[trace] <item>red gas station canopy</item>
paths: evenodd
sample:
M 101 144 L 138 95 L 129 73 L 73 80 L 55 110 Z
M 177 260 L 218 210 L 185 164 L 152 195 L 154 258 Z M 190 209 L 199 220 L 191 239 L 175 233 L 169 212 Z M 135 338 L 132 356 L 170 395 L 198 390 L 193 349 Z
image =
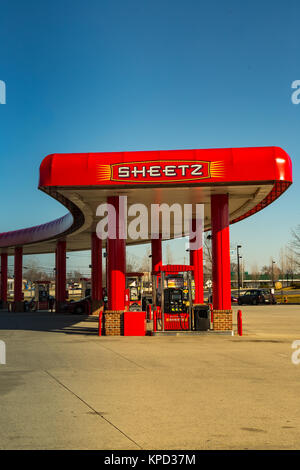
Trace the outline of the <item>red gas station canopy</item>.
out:
M 260 148 L 233 148 L 227 149 L 146 151 L 102 153 L 68 154 L 55 154 L 47 156 L 41 163 L 39 188 L 56 187 L 105 187 L 170 184 L 185 185 L 212 183 L 218 184 L 281 181 L 292 182 L 291 161 L 286 152 L 277 147 L 262 147 Z
M 94 231 L 97 222 L 96 209 L 99 204 L 106 201 L 108 196 L 117 195 L 127 195 L 128 204 L 139 202 L 149 207 L 153 203 L 203 203 L 205 207 L 205 230 L 210 229 L 210 198 L 212 194 L 229 194 L 229 215 L 230 223 L 235 223 L 261 210 L 281 195 L 292 182 L 292 166 L 290 158 L 285 151 L 277 147 L 207 149 L 97 153 L 65 154 L 54 154 L 48 156 L 41 162 L 39 188 L 63 204 L 70 211 L 67 215 L 56 220 L 39 226 L 0 234 L 0 248 L 12 255 L 14 246 L 24 245 L 24 254 L 54 252 L 57 238 L 66 238 L 68 251 L 90 249 L 90 234 Z M 138 241 L 127 239 L 128 244 Z

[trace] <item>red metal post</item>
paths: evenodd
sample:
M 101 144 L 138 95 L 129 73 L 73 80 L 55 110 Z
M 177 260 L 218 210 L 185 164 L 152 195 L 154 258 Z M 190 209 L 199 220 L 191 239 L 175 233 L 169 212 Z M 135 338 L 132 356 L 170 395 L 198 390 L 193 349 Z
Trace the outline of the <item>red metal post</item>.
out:
M 1 299 L 3 303 L 3 304 L 7 302 L 7 290 L 8 266 L 8 257 L 7 253 L 2 253 L 1 256 Z
M 102 336 L 102 322 L 103 314 L 102 310 L 100 310 L 99 315 L 98 331 L 98 336 Z
M 230 255 L 229 228 L 228 194 L 211 195 L 211 214 L 212 236 L 212 266 L 213 288 L 213 306 L 214 310 L 230 310 L 231 308 Z
M 151 321 L 152 319 L 152 308 L 151 304 L 147 304 L 146 310 L 147 312 L 147 319 Z
M 15 247 L 14 262 L 14 302 L 23 302 L 22 287 L 22 280 L 23 258 L 23 248 L 21 247 Z
M 125 222 L 124 217 L 120 217 L 120 209 L 122 213 L 124 211 L 119 206 L 119 196 L 108 197 L 108 203 L 112 205 L 115 209 L 115 217 L 108 215 L 108 224 L 115 224 L 115 238 L 107 238 L 108 282 L 108 310 L 124 310 L 125 306 L 125 294 L 126 252 L 126 240 L 120 237 L 119 231 L 123 231 Z
M 60 305 L 66 301 L 66 241 L 62 240 L 57 241 L 56 256 L 56 311 L 60 311 Z
M 102 289 L 102 240 L 98 238 L 97 234 L 95 232 L 91 234 L 92 241 L 92 251 L 91 255 L 92 267 L 91 273 L 92 291 L 92 300 L 101 301 L 103 292 Z
M 238 334 L 240 336 L 242 336 L 242 311 L 240 310 L 238 310 L 237 317 Z
M 195 250 L 190 249 L 190 265 L 194 267 L 194 275 L 195 291 L 195 295 L 194 304 L 200 304 L 204 303 L 204 299 L 203 276 L 203 253 L 202 238 L 199 242 L 199 247 Z M 196 230 L 196 221 L 194 218 L 192 221 L 192 229 L 194 233 Z M 192 242 L 196 239 L 191 239 L 190 242 Z M 197 235 L 202 237 L 202 233 Z
M 155 308 L 153 311 L 153 332 L 156 332 L 157 330 L 157 311 Z

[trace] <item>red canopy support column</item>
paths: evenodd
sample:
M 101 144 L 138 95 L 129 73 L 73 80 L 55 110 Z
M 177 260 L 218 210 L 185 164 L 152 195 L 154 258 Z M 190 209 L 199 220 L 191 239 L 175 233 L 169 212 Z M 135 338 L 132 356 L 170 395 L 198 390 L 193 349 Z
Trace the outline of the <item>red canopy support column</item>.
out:
M 106 241 L 105 250 L 105 275 L 106 293 L 108 297 L 108 285 L 109 281 L 108 276 L 108 260 L 107 255 L 108 245 Z
M 14 260 L 14 309 L 16 312 L 20 312 L 24 310 L 23 302 L 22 283 L 23 279 L 22 275 L 23 267 L 23 248 L 21 247 L 15 247 Z
M 2 307 L 6 309 L 7 303 L 7 289 L 8 269 L 8 257 L 7 253 L 2 253 L 1 256 L 1 293 Z
M 189 254 L 190 252 L 190 265 L 194 267 L 194 275 L 195 291 L 195 295 L 194 304 L 202 304 L 204 301 L 203 277 L 203 257 L 202 234 L 202 229 L 201 233 L 197 234 L 200 239 L 201 236 L 201 240 L 197 243 L 198 247 L 195 249 L 190 249 Z M 196 228 L 196 221 L 194 218 L 192 221 L 192 229 L 195 234 Z M 195 239 L 191 239 L 190 242 L 195 242 Z
M 124 238 L 120 238 L 120 232 L 123 232 L 125 224 L 123 207 L 121 209 L 119 202 L 121 202 L 118 196 L 109 196 L 107 202 L 113 206 L 115 210 L 115 217 L 111 214 L 108 215 L 108 224 L 110 228 L 115 223 L 115 238 L 112 236 L 108 236 L 107 241 L 108 279 L 108 309 L 111 311 L 124 311 L 125 305 L 125 284 L 126 262 L 126 242 Z M 120 217 L 120 212 L 123 213 Z
M 97 234 L 94 231 L 91 235 L 91 258 L 92 266 L 91 270 L 92 296 L 92 312 L 90 313 L 96 314 L 100 313 L 100 308 L 102 304 L 103 291 L 102 290 L 102 240 L 98 238 Z
M 212 235 L 212 266 L 213 288 L 214 327 L 215 330 L 232 330 L 231 293 L 230 260 L 229 222 L 229 215 L 228 194 L 211 195 L 211 213 Z
M 151 239 L 151 245 L 152 267 L 152 272 L 159 272 L 162 266 L 162 240 L 160 235 L 159 238 L 155 239 Z M 155 279 L 156 279 L 156 285 L 153 285 L 153 279 L 152 280 L 152 301 L 153 305 L 156 305 L 156 292 L 159 286 L 160 278 L 158 275 Z
M 152 272 L 157 271 L 159 271 L 162 265 L 162 240 L 160 236 L 158 239 L 152 239 L 151 241 L 151 245 L 152 265 Z
M 66 300 L 66 241 L 62 240 L 57 241 L 56 256 L 56 311 L 57 313 L 62 311 L 62 305 Z

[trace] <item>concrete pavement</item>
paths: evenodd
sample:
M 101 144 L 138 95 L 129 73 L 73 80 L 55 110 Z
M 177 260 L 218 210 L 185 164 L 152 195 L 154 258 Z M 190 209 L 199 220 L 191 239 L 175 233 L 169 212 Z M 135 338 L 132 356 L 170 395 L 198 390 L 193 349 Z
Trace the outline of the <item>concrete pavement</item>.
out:
M 244 336 L 146 337 L 97 337 L 97 323 L 84 317 L 44 314 L 17 314 L 0 312 L 0 339 L 6 341 L 7 365 L 0 365 L 0 449 L 258 449 L 300 449 L 299 425 L 300 367 L 291 362 L 292 342 L 300 337 L 300 310 L 298 306 L 243 306 Z

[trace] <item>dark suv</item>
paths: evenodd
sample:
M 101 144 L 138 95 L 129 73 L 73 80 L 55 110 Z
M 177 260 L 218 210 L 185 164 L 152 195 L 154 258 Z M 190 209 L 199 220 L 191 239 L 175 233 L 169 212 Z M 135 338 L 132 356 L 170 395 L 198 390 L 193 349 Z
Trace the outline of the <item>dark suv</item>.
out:
M 239 296 L 238 300 L 238 304 L 240 305 L 245 304 L 255 305 L 260 304 L 276 304 L 276 300 L 274 296 L 269 289 L 248 289 L 244 294 Z

